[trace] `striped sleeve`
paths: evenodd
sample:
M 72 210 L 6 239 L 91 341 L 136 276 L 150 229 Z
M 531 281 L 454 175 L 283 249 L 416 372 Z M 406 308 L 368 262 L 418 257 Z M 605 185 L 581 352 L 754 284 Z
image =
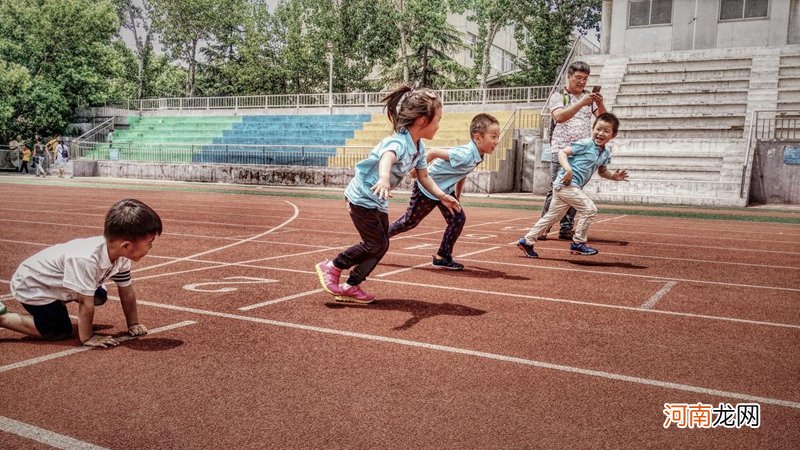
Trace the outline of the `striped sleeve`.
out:
M 122 287 L 130 285 L 132 279 L 130 270 L 124 270 L 117 273 L 110 277 L 112 281 L 114 281 L 117 285 Z

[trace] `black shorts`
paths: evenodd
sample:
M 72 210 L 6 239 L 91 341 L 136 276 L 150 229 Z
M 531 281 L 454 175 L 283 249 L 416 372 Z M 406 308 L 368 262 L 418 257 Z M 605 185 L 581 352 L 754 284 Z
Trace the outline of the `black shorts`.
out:
M 71 338 L 73 329 L 65 303 L 59 301 L 55 301 L 45 305 L 28 305 L 23 303 L 22 305 L 33 317 L 36 328 L 43 338 L 49 340 L 63 340 Z

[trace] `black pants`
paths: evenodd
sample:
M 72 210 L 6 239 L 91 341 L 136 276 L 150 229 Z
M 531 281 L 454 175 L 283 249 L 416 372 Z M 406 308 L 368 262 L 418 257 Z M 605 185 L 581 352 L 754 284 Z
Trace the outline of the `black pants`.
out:
M 455 214 L 451 213 L 446 206 L 439 201 L 435 201 L 424 195 L 415 182 L 412 193 L 409 205 L 404 215 L 389 226 L 389 237 L 408 231 L 416 227 L 434 208 L 438 207 L 447 224 L 438 253 L 440 257 L 452 259 L 452 252 L 455 244 L 462 231 L 466 221 L 466 217 L 463 209 Z
M 29 172 L 28 165 L 28 161 L 22 161 L 21 164 L 19 171 L 19 173 L 22 173 L 24 171 L 27 175 Z
M 333 264 L 338 268 L 344 270 L 356 266 L 350 273 L 347 283 L 354 286 L 362 283 L 374 269 L 388 250 L 389 246 L 389 237 L 388 232 L 389 226 L 387 213 L 382 212 L 377 209 L 364 208 L 348 202 L 348 208 L 351 218 L 363 242 L 352 246 L 341 253 L 334 259 Z

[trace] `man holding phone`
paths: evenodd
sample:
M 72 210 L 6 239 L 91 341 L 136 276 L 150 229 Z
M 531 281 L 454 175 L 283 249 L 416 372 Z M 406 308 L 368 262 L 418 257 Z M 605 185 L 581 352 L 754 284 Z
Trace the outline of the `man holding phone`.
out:
M 567 147 L 574 142 L 591 137 L 592 124 L 594 117 L 607 113 L 600 90 L 600 86 L 594 86 L 591 93 L 584 90 L 590 74 L 590 66 L 583 61 L 577 61 L 568 66 L 567 77 L 567 84 L 563 89 L 554 93 L 550 98 L 547 105 L 555 125 L 551 133 L 550 147 L 551 153 L 551 185 L 544 202 L 542 216 L 546 214 L 549 208 L 553 193 L 552 186 L 560 167 L 558 160 L 558 151 Z M 564 240 L 572 240 L 575 209 L 571 207 L 561 220 L 558 238 Z M 546 239 L 547 230 L 539 239 Z

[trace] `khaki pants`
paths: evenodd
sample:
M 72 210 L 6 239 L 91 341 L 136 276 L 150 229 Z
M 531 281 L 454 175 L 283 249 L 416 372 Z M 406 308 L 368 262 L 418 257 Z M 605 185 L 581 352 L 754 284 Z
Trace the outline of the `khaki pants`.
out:
M 570 207 L 574 207 L 577 212 L 578 219 L 573 240 L 576 243 L 582 243 L 587 241 L 586 235 L 589 227 L 593 221 L 597 211 L 596 205 L 581 189 L 575 186 L 568 186 L 553 191 L 553 198 L 547 213 L 541 217 L 525 236 L 525 240 L 530 244 L 536 241 L 536 238 L 541 235 L 543 231 L 548 229 L 566 213 Z

